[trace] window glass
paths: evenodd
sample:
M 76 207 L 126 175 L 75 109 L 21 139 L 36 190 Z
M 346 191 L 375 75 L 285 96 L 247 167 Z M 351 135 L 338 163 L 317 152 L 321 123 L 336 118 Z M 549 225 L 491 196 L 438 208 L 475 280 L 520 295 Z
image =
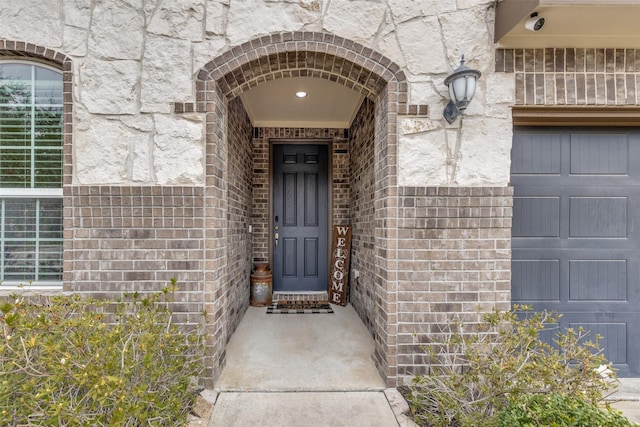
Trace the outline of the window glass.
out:
M 0 189 L 12 189 L 11 196 L 0 198 L 0 281 L 41 282 L 60 281 L 62 276 L 62 198 L 42 189 L 62 189 L 63 105 L 62 76 L 59 71 L 34 63 L 16 62 L 0 62 Z

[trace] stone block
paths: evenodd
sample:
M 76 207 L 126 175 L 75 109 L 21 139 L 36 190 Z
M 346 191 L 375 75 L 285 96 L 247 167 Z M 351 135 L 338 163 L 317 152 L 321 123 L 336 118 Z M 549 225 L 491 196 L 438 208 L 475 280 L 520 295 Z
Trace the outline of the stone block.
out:
M 456 9 L 456 2 L 448 0 L 429 0 L 417 1 L 395 0 L 388 0 L 389 8 L 396 24 L 407 21 L 414 18 L 424 16 L 437 16 L 446 13 L 454 12 Z
M 89 49 L 96 56 L 103 59 L 126 59 L 139 60 L 142 55 L 143 39 L 145 33 L 144 24 L 144 17 L 142 13 L 141 0 L 130 1 L 124 0 L 112 0 L 107 2 L 96 2 L 92 12 L 91 30 L 89 40 Z
M 86 29 L 79 28 L 72 26 L 66 25 L 64 29 L 63 51 L 67 54 L 80 57 L 85 56 L 87 52 L 87 36 L 88 34 Z
M 439 74 L 449 72 L 453 70 L 450 66 L 448 60 L 440 53 L 445 51 L 442 35 L 440 31 L 440 24 L 437 17 L 425 17 L 425 18 L 414 20 L 399 24 L 396 28 L 398 37 L 409 71 L 417 75 L 424 74 Z
M 126 163 L 130 152 L 130 147 L 148 143 L 148 135 L 127 127 L 117 120 L 107 120 L 94 117 L 91 121 L 91 125 L 86 128 L 79 127 L 74 143 L 76 158 L 76 176 L 80 184 L 90 184 L 123 183 L 127 181 Z
M 404 135 L 399 137 L 399 175 L 398 180 L 400 185 L 417 186 L 425 185 L 428 183 L 432 185 L 441 185 L 447 183 L 447 163 L 448 149 L 445 131 L 440 129 L 429 132 L 425 132 L 414 135 Z
M 451 71 L 458 67 L 461 55 L 465 55 L 466 65 L 484 72 L 489 68 L 493 69 L 494 59 L 493 41 L 487 28 L 486 15 L 486 9 L 481 7 L 463 10 L 439 16 L 442 34 L 441 38 L 444 42 L 449 62 L 453 65 Z
M 462 129 L 461 143 L 464 148 L 464 154 L 458 162 L 458 183 L 462 185 L 507 185 L 510 179 L 510 169 L 509 154 L 511 149 L 512 127 L 509 122 L 499 119 L 467 117 L 465 121 L 465 125 Z
M 167 113 L 171 112 L 171 103 L 191 101 L 194 96 L 193 90 L 192 75 L 191 43 L 187 41 L 159 36 L 148 35 L 146 39 L 145 50 L 142 64 L 141 87 L 141 110 L 145 112 L 160 112 Z
M 22 41 L 55 48 L 61 47 L 63 38 L 63 14 L 58 2 L 44 2 L 40 0 L 2 0 L 0 8 L 0 38 Z
M 226 13 L 228 5 L 218 0 L 207 0 L 206 5 L 206 23 L 205 30 L 207 35 L 224 35 L 226 28 Z
M 384 20 L 386 8 L 386 5 L 358 0 L 332 0 L 328 7 L 323 20 L 323 27 L 327 31 L 364 44 L 369 45 L 373 36 L 377 33 Z
M 161 184 L 196 183 L 203 183 L 203 160 L 204 156 L 203 137 L 203 123 L 182 118 L 162 115 L 154 115 L 156 133 L 154 140 L 153 157 L 156 181 Z
M 203 37 L 203 31 L 205 12 L 205 7 L 204 0 L 183 0 L 179 2 L 163 2 L 153 13 L 149 20 L 148 31 L 153 34 L 162 35 L 174 38 L 196 41 L 201 41 Z
M 84 29 L 88 29 L 89 27 L 91 16 L 91 0 L 63 0 L 63 6 L 65 22 L 67 25 Z
M 80 67 L 80 99 L 89 112 L 96 114 L 133 114 L 137 112 L 138 104 L 137 94 L 138 72 L 140 65 L 138 61 L 126 60 L 115 61 L 92 60 L 83 63 Z
M 304 7 L 315 2 L 304 1 L 294 2 L 257 2 L 249 1 L 241 2 L 235 1 L 229 3 L 227 15 L 227 36 L 231 45 L 238 45 L 257 36 L 262 36 L 274 33 L 294 31 L 304 28 L 311 30 L 308 26 L 320 20 L 321 11 L 311 7 Z

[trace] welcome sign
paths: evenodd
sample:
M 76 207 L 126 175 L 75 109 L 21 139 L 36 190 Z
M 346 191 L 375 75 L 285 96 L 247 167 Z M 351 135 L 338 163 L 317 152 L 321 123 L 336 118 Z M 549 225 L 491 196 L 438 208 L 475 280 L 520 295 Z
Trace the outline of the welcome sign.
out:
M 351 243 L 352 231 L 351 226 L 334 226 L 329 285 L 328 293 L 330 302 L 338 305 L 345 306 L 347 302 L 348 281 L 350 261 Z

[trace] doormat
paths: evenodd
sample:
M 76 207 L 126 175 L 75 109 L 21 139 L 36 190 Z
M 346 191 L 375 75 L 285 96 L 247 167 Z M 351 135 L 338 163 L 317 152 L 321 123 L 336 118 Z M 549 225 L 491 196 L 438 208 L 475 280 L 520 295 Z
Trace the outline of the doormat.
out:
M 282 300 L 278 301 L 274 301 L 271 306 L 267 306 L 267 314 L 330 314 L 334 312 L 330 304 L 326 301 L 319 301 L 315 300 L 305 301 L 291 301 Z

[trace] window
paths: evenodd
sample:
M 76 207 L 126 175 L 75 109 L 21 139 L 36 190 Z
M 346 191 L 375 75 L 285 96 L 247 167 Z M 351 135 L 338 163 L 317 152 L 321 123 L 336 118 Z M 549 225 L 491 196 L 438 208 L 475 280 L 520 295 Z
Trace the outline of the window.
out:
M 40 64 L 21 61 L 0 61 L 0 281 L 4 284 L 60 285 L 62 278 L 62 168 L 63 126 L 62 75 L 60 71 Z

